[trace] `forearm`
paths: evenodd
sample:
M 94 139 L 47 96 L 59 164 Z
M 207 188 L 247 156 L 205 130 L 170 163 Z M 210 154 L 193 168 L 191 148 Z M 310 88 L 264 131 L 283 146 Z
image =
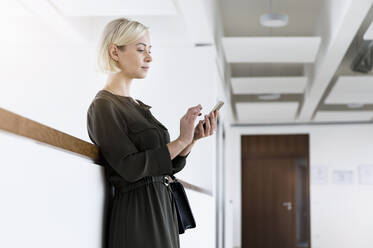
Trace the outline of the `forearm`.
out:
M 194 140 L 193 139 L 192 143 L 191 143 L 188 145 L 181 151 L 179 155 L 182 156 L 186 156 L 191 150 L 196 141 Z
M 187 145 L 179 139 L 177 139 L 167 144 L 171 158 L 171 160 L 173 159 L 185 149 L 186 149 Z

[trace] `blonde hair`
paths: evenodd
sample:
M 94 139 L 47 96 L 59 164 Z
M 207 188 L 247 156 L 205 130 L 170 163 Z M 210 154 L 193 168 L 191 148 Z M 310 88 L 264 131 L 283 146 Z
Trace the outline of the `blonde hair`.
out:
M 105 73 L 116 72 L 122 71 L 118 66 L 117 61 L 113 60 L 109 53 L 109 48 L 112 43 L 118 46 L 123 46 L 128 45 L 134 42 L 142 36 L 149 28 L 138 22 L 125 18 L 121 18 L 110 21 L 105 27 L 99 44 L 98 59 L 97 64 L 100 71 Z

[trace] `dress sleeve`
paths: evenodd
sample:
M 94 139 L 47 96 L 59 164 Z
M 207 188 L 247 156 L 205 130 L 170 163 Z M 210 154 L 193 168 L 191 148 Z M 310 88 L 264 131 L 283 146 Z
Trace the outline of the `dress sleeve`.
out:
M 190 151 L 186 156 L 182 156 L 178 155 L 172 160 L 173 170 L 172 169 L 173 174 L 175 174 L 180 171 L 185 167 L 186 163 L 186 159 L 190 153 Z
M 88 112 L 87 126 L 89 135 L 91 139 L 98 147 L 101 153 L 110 166 L 122 177 L 127 181 L 132 182 L 136 181 L 146 176 L 155 176 L 166 175 L 172 173 L 173 163 L 167 145 L 165 144 L 153 149 L 148 149 L 143 151 L 139 151 L 127 134 L 127 126 L 126 122 L 120 115 L 114 104 L 107 100 L 103 99 L 96 99 L 92 104 Z

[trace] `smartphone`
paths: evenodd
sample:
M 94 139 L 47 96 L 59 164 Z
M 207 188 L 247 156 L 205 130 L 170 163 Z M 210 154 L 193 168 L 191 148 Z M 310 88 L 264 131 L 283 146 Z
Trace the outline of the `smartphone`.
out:
M 215 105 L 211 111 L 209 113 L 214 111 L 216 110 L 220 110 L 220 109 L 224 104 L 224 102 L 219 100 Z M 206 128 L 204 119 L 203 121 L 203 126 L 204 130 Z

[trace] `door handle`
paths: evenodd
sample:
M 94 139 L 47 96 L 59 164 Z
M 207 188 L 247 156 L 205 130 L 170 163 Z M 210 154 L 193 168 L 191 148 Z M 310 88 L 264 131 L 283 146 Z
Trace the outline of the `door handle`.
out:
M 283 206 L 287 207 L 287 210 L 290 211 L 292 210 L 292 202 L 283 202 Z

